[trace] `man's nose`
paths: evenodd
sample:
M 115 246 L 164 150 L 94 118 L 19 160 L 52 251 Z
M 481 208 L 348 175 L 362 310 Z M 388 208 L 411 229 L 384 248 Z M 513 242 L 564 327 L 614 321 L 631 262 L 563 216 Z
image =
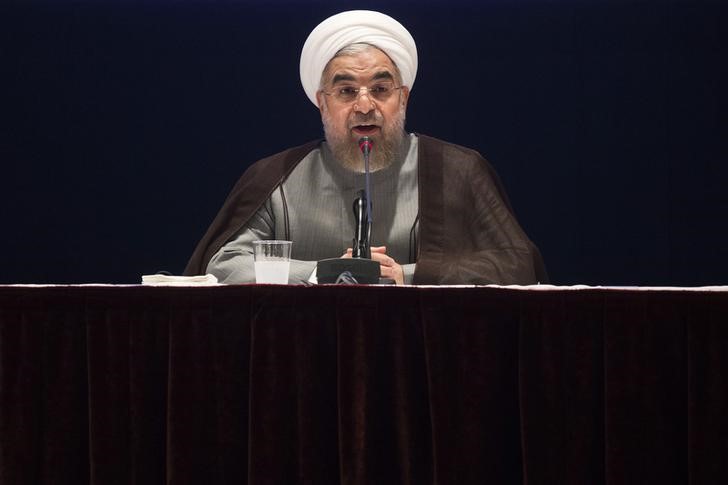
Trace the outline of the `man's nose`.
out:
M 366 114 L 373 110 L 375 108 L 374 103 L 367 91 L 360 92 L 354 105 L 354 110 L 361 113 Z

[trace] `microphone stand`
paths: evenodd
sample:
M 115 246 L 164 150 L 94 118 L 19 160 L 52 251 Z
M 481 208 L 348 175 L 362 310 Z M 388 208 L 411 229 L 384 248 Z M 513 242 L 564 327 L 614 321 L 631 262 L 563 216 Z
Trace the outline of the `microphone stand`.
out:
M 317 265 L 317 278 L 320 283 L 335 283 L 343 273 L 348 272 L 359 284 L 374 284 L 379 283 L 380 271 L 379 263 L 371 259 L 370 239 L 371 235 L 371 211 L 369 157 L 373 142 L 367 137 L 362 137 L 359 141 L 359 145 L 364 157 L 365 167 L 365 190 L 360 190 L 353 204 L 353 208 L 355 220 L 355 235 L 352 246 L 352 258 L 333 258 L 319 261 Z
M 353 207 L 355 222 L 355 235 L 352 246 L 352 258 L 371 258 L 370 243 L 371 220 L 368 211 L 367 198 L 364 190 L 359 190 L 359 196 L 354 200 Z
M 370 179 L 369 160 L 369 156 L 373 144 L 370 138 L 366 136 L 359 139 L 359 147 L 363 154 L 365 166 L 365 190 L 359 191 L 359 196 L 354 202 L 353 208 L 355 217 L 356 227 L 355 237 L 352 248 L 352 254 L 353 258 L 371 258 L 370 245 L 372 219 L 371 218 Z

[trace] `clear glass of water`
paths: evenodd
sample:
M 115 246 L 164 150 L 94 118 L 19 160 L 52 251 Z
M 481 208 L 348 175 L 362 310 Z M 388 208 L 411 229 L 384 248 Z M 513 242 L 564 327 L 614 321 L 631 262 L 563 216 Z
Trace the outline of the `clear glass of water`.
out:
M 259 240 L 253 242 L 256 283 L 279 284 L 288 284 L 290 268 L 290 260 L 292 241 L 272 240 Z

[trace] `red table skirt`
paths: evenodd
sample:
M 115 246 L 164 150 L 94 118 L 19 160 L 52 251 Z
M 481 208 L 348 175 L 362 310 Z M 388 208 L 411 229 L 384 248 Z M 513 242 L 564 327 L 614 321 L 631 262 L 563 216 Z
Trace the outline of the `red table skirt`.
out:
M 243 285 L 202 288 L 108 287 L 0 287 L 0 483 L 5 484 L 375 484 L 695 484 L 728 483 L 728 292 L 651 291 L 598 289 L 541 291 L 491 288 L 300 287 Z

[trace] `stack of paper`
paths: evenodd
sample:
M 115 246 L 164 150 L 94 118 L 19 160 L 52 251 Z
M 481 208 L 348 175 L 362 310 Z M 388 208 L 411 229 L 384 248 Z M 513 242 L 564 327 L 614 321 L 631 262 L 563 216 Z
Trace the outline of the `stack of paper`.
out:
M 163 286 L 212 286 L 218 284 L 217 278 L 211 274 L 207 274 L 203 276 L 176 276 L 160 274 L 155 274 L 151 275 L 142 275 L 142 285 Z

